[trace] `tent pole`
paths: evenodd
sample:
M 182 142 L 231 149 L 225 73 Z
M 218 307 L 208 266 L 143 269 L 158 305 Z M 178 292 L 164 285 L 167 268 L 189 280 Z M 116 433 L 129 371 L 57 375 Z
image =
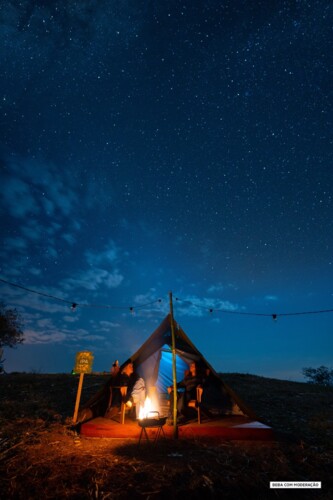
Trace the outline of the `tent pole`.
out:
M 177 387 L 176 364 L 176 350 L 175 335 L 174 326 L 173 309 L 172 292 L 169 292 L 170 311 L 171 327 L 172 351 L 172 364 L 173 386 L 173 396 L 174 394 L 173 401 L 173 435 L 174 439 L 178 439 L 177 415 Z

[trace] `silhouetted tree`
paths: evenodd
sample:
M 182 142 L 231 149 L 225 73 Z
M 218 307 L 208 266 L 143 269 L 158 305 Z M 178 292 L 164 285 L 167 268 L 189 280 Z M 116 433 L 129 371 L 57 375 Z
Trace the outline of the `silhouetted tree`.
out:
M 16 309 L 11 309 L 6 307 L 3 302 L 0 302 L 0 348 L 4 347 L 8 347 L 12 348 L 16 346 L 24 341 L 23 333 L 21 327 L 21 319 Z
M 309 367 L 302 370 L 303 374 L 308 380 L 309 383 L 312 383 L 327 386 L 332 386 L 333 384 L 333 370 L 328 368 L 324 366 L 320 366 L 319 368 L 311 368 Z

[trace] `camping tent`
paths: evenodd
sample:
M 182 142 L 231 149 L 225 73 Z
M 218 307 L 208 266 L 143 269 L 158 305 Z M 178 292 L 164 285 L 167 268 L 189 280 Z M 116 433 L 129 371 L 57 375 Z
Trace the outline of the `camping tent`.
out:
M 237 414 L 255 418 L 254 412 L 244 404 L 238 396 L 223 381 L 194 345 L 176 321 L 174 321 L 174 326 L 177 382 L 184 378 L 184 372 L 194 360 L 203 372 L 209 371 L 209 385 L 203 390 L 202 405 L 208 409 L 228 415 Z M 136 373 L 144 378 L 148 392 L 151 387 L 156 387 L 158 395 L 167 394 L 167 387 L 173 385 L 172 354 L 172 339 L 171 316 L 169 313 L 159 326 L 143 344 L 121 367 L 125 366 L 128 362 L 132 362 Z M 84 413 L 89 418 L 102 416 L 106 410 L 109 398 L 109 389 L 110 381 L 108 381 L 102 389 L 92 398 L 88 401 L 84 408 L 91 411 Z

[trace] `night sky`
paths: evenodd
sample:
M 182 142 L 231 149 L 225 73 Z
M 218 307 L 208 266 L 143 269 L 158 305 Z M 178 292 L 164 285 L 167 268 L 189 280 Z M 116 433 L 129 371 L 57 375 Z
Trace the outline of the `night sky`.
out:
M 169 290 L 173 293 L 175 318 L 216 371 L 250 373 L 283 379 L 302 380 L 302 367 L 332 366 L 332 313 L 282 315 L 333 309 L 332 138 L 332 3 L 327 1 L 216 1 L 67 0 L 2 1 L 0 6 L 1 68 L 0 90 L 1 192 L 0 208 L 1 220 L 0 279 L 34 290 L 38 294 L 0 282 L 0 299 L 22 313 L 26 342 L 16 350 L 5 350 L 6 371 L 71 372 L 77 351 L 90 350 L 95 354 L 94 371 L 109 370 L 114 359 L 127 360 L 169 312 Z M 71 303 L 79 304 L 72 312 Z

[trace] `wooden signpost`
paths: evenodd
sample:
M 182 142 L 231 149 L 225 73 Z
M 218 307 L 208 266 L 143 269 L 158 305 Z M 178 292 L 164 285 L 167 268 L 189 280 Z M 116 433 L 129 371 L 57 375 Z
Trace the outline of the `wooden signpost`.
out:
M 76 399 L 74 414 L 73 419 L 73 423 L 75 424 L 77 420 L 78 413 L 81 395 L 83 383 L 84 373 L 92 373 L 92 366 L 94 357 L 92 353 L 93 352 L 85 351 L 83 352 L 78 352 L 76 355 L 74 373 L 80 374 L 78 389 Z

